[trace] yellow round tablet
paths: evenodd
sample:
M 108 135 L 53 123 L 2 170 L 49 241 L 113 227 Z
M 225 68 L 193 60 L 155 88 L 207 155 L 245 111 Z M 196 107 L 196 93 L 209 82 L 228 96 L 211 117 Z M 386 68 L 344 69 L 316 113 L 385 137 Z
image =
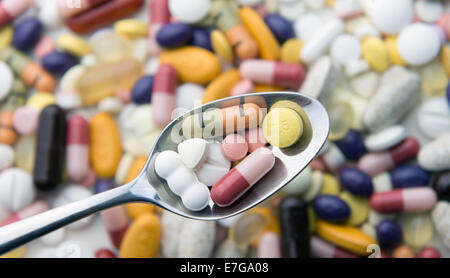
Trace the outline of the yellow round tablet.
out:
M 263 124 L 263 132 L 264 136 L 269 143 L 274 146 L 282 148 L 286 148 L 291 146 L 297 142 L 303 133 L 303 122 L 299 114 L 295 111 L 291 109 L 287 108 L 277 108 L 269 110 L 270 111 L 265 118 Z
M 219 30 L 215 30 L 211 32 L 211 42 L 214 52 L 224 59 L 226 62 L 231 63 L 233 62 L 234 57 L 232 49 L 224 33 Z
M 349 219 L 345 223 L 352 226 L 357 226 L 362 224 L 368 217 L 370 210 L 369 198 L 355 196 L 347 191 L 343 191 L 340 195 L 340 198 L 348 204 L 350 208 L 351 212 Z
M 397 44 L 397 36 L 389 36 L 385 39 L 385 43 L 389 53 L 390 58 L 393 64 L 402 65 L 407 65 L 406 61 L 401 57 L 398 51 Z
M 38 92 L 31 96 L 28 100 L 26 104 L 28 106 L 36 108 L 39 111 L 43 110 L 46 106 L 51 105 L 56 103 L 56 100 L 53 94 L 42 92 Z
M 302 41 L 293 38 L 288 40 L 282 45 L 281 50 L 281 61 L 289 63 L 301 63 L 300 55 L 301 49 L 302 48 L 304 43 Z
M 11 44 L 11 43 L 13 36 L 13 28 L 9 25 L 0 29 L 0 48 L 3 48 Z
M 114 25 L 114 30 L 118 35 L 133 39 L 147 36 L 148 32 L 148 28 L 147 24 L 146 24 L 141 21 L 134 19 L 125 19 L 123 20 L 117 21 Z
M 60 35 L 57 41 L 57 46 L 58 46 L 67 52 L 79 57 L 81 57 L 91 52 L 91 49 L 89 45 L 81 38 L 75 35 L 71 34 L 64 34 Z
M 362 56 L 369 64 L 374 70 L 381 72 L 385 71 L 390 65 L 391 62 L 388 49 L 384 41 L 377 37 L 366 37 L 362 42 Z
M 329 174 L 324 173 L 323 176 L 323 182 L 320 194 L 337 195 L 339 194 L 340 190 L 340 186 L 338 180 L 333 176 Z

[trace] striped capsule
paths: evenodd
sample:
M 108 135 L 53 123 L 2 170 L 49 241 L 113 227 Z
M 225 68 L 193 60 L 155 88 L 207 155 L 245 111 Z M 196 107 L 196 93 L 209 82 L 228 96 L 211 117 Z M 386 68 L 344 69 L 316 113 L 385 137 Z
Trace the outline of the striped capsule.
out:
M 171 120 L 171 114 L 175 107 L 175 93 L 177 85 L 178 76 L 176 71 L 174 67 L 167 64 L 162 64 L 159 68 L 154 78 L 154 81 L 152 95 L 152 104 L 153 120 L 155 125 L 162 128 L 169 124 Z
M 56 105 L 49 105 L 41 113 L 39 119 L 39 127 L 37 136 L 36 151 L 34 169 L 34 182 L 37 188 L 43 190 L 49 190 L 54 188 L 62 181 L 62 177 L 66 145 L 66 116 L 64 110 Z
M 88 172 L 89 166 L 89 125 L 87 121 L 82 116 L 78 115 L 74 115 L 69 118 L 67 129 L 67 136 L 66 167 L 67 173 L 71 179 L 75 181 L 79 181 L 83 179 Z
M 42 201 L 37 201 L 33 203 L 24 208 L 17 212 L 11 215 L 0 223 L 0 227 L 5 226 L 10 224 L 24 219 L 44 212 L 50 209 L 49 205 L 46 202 Z
M 34 62 L 23 54 L 15 49 L 10 47 L 6 47 L 0 50 L 0 60 L 8 63 L 15 73 L 22 78 L 22 79 L 27 85 L 32 86 L 38 91 L 47 92 L 53 92 L 56 86 L 56 82 L 54 78 L 39 65 Z
M 116 248 L 119 248 L 123 237 L 128 228 L 129 223 L 127 214 L 124 206 L 117 206 L 112 208 L 104 210 L 100 213 L 103 221 L 103 223 L 111 241 Z M 103 179 L 97 182 L 95 186 L 95 192 L 96 194 L 113 189 L 114 185 L 112 181 Z
M 304 79 L 306 74 L 304 68 L 299 64 L 279 62 L 256 59 L 251 60 L 247 60 L 241 63 L 239 70 L 242 78 L 251 80 L 256 83 L 263 84 L 277 85 L 290 88 L 297 91 Z
M 369 175 L 374 176 L 388 170 L 392 170 L 395 166 L 415 157 L 420 149 L 420 144 L 414 137 L 408 137 L 398 145 L 391 150 L 373 153 L 366 154 L 359 160 L 358 165 L 359 169 L 360 169 Z
M 242 196 L 247 191 L 258 181 L 268 173 L 273 167 L 275 163 L 275 158 L 271 150 L 263 147 L 258 149 L 252 153 L 217 182 L 212 188 L 211 193 L 211 197 L 215 204 L 221 207 L 225 207 L 229 206 Z
M 372 208 L 376 211 L 380 213 L 387 213 L 410 212 L 427 211 L 434 207 L 437 201 L 437 196 L 434 190 L 430 188 L 426 187 L 418 187 L 414 188 L 396 189 L 391 191 L 385 192 L 380 192 L 373 194 L 370 200 L 370 204 Z
M 168 0 L 155 0 L 151 2 L 150 11 L 150 22 L 148 40 L 148 44 L 149 52 L 150 56 L 156 56 L 161 53 L 162 49 L 156 41 L 156 36 L 159 31 L 163 25 L 168 23 L 170 20 L 170 14 L 168 4 Z

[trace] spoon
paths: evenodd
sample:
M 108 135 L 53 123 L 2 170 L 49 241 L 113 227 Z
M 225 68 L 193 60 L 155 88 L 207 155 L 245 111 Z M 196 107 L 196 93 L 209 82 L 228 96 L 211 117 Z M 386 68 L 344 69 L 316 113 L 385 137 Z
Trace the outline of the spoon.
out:
M 150 203 L 177 214 L 189 218 L 199 220 L 217 220 L 233 216 L 251 208 L 269 197 L 279 190 L 290 181 L 308 165 L 321 149 L 327 138 L 329 130 L 329 119 L 325 108 L 317 101 L 307 96 L 292 92 L 272 92 L 270 93 L 256 93 L 231 97 L 211 102 L 191 110 L 173 120 L 162 132 L 147 160 L 144 167 L 136 179 L 125 185 L 116 188 L 64 206 L 59 207 L 0 228 L 0 254 L 5 253 L 39 237 L 94 213 L 111 207 L 127 203 L 136 202 Z M 154 169 L 154 161 L 159 153 L 166 150 L 177 150 L 177 144 L 182 141 L 182 137 L 179 133 L 182 121 L 190 115 L 214 108 L 222 108 L 249 103 L 254 103 L 263 108 L 270 108 L 272 104 L 281 100 L 286 100 L 294 102 L 303 108 L 304 133 L 298 143 L 284 150 L 270 145 L 276 159 L 273 169 L 268 173 L 238 200 L 229 207 L 219 207 L 211 201 L 207 207 L 201 211 L 196 212 L 187 210 L 182 204 L 181 199 L 170 191 L 165 181 L 157 176 Z

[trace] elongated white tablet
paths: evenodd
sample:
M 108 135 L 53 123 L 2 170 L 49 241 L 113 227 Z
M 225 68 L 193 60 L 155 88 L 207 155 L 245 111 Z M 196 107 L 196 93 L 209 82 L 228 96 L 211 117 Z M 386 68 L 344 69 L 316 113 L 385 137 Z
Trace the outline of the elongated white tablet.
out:
M 402 141 L 406 138 L 406 131 L 404 127 L 405 126 L 398 125 L 392 126 L 384 129 L 379 132 L 369 135 L 365 140 L 365 146 L 369 151 L 374 152 L 388 149 L 396 145 Z
M 446 132 L 450 132 L 450 108 L 445 97 L 437 97 L 426 100 L 419 109 L 417 115 L 417 123 L 420 130 L 428 137 L 433 139 L 437 137 Z

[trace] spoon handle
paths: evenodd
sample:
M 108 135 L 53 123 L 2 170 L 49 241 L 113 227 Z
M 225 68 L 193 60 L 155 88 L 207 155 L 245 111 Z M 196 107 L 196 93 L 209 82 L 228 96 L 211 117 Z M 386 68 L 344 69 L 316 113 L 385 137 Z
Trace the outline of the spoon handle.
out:
M 129 190 L 134 184 L 129 184 L 98 194 L 94 195 L 88 198 L 62 206 L 8 225 L 0 229 L 0 255 L 12 250 L 30 241 L 64 226 L 81 219 L 98 211 L 129 202 L 135 201 L 135 197 Z

